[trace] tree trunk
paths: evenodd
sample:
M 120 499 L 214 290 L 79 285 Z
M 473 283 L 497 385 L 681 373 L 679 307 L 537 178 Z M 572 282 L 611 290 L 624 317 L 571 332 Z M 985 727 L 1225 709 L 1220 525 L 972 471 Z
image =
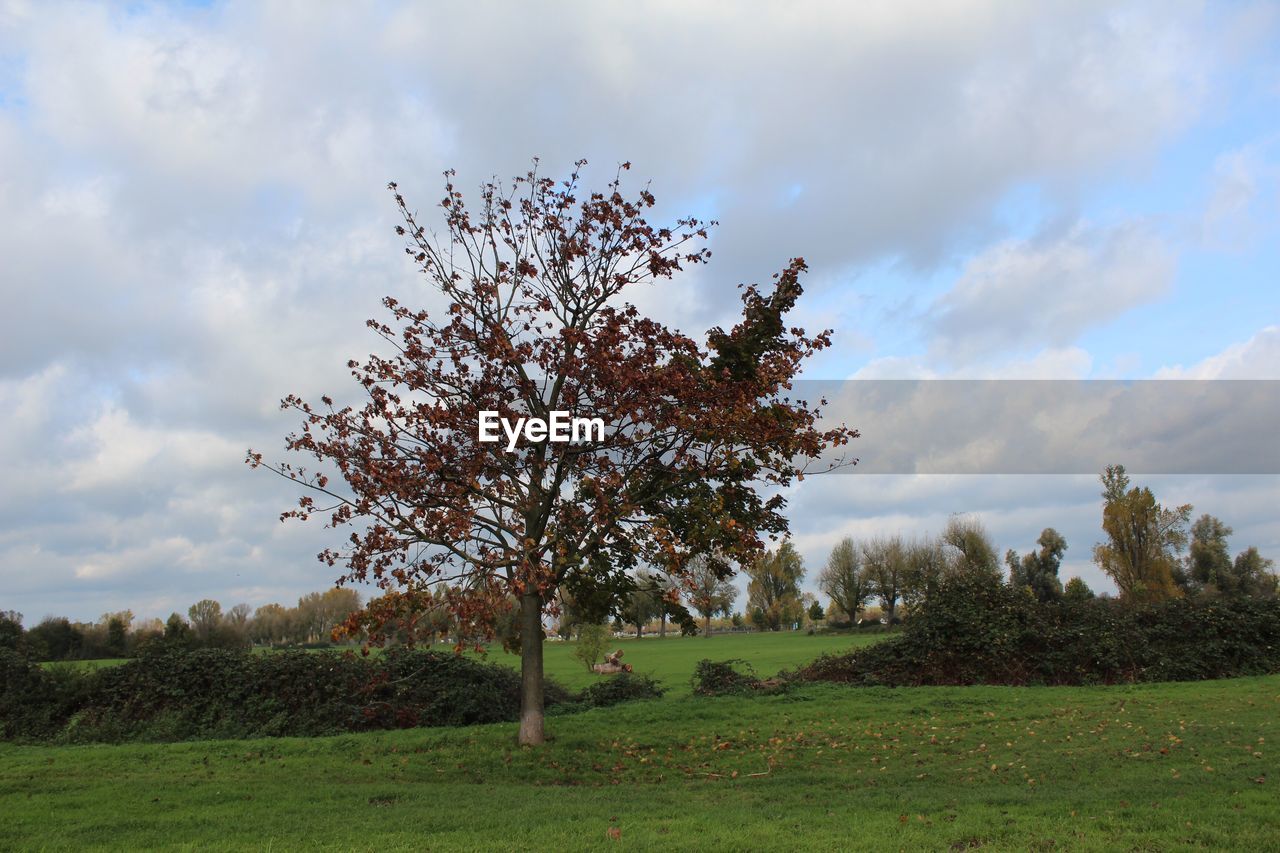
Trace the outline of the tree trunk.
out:
M 709 638 L 711 637 L 711 621 L 712 617 L 709 613 L 708 615 L 704 617 L 705 621 L 705 627 L 704 632 L 706 637 Z
M 520 633 L 521 639 L 521 705 L 518 741 L 519 745 L 541 745 L 545 740 L 544 715 L 543 638 L 541 620 L 541 598 L 536 592 L 521 595 Z
M 660 616 L 660 624 L 659 639 L 665 638 L 667 618 L 665 611 Z

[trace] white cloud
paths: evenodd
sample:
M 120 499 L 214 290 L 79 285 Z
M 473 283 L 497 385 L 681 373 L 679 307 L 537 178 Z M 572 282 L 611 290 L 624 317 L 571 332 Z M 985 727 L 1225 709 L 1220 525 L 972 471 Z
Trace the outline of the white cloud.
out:
M 1061 236 L 1039 241 L 1006 240 L 970 259 L 955 286 L 929 306 L 926 322 L 933 334 L 930 355 L 959 365 L 1000 352 L 1034 350 L 1045 345 L 1063 349 L 1074 343 L 1083 332 L 1168 293 L 1175 267 L 1174 252 L 1163 240 L 1141 224 L 1131 223 L 1105 228 L 1080 223 Z
M 1280 380 L 1280 325 L 1272 325 L 1264 328 L 1246 341 L 1229 346 L 1221 352 L 1188 367 L 1178 365 L 1159 369 L 1154 376 L 1159 379 L 1183 379 Z

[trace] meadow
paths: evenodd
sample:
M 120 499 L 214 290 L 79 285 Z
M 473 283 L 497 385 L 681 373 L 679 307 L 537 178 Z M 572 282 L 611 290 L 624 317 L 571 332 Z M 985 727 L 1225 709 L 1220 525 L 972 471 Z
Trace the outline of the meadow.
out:
M 855 688 L 813 684 L 777 696 L 705 698 L 689 694 L 687 672 L 701 656 L 750 658 L 762 674 L 805 661 L 827 644 L 845 649 L 851 638 L 776 634 L 618 642 L 639 670 L 653 673 L 672 688 L 667 697 L 548 719 L 552 742 L 540 749 L 517 748 L 511 723 L 455 729 L 419 729 L 324 738 L 57 747 L 0 745 L 0 808 L 6 830 L 0 846 L 19 848 L 412 849 L 422 850 L 619 849 L 744 849 L 1274 849 L 1280 833 L 1275 787 L 1280 781 L 1280 676 L 1201 682 L 1077 688 Z M 548 644 L 548 669 L 569 684 L 590 681 L 568 644 Z

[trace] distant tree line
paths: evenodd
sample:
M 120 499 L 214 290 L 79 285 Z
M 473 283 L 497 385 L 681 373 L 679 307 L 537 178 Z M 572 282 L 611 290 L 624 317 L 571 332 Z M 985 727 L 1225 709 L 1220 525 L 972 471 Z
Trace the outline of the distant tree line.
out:
M 23 615 L 13 610 L 0 611 L 0 648 L 20 652 L 34 660 L 48 661 L 132 657 L 148 643 L 163 642 L 193 648 L 243 649 L 253 645 L 277 647 L 329 644 L 333 631 L 362 606 L 358 591 L 336 588 L 302 596 L 294 608 L 272 603 L 254 609 L 246 604 L 237 604 L 225 611 L 218 601 L 205 598 L 189 606 L 186 616 L 175 612 L 166 619 L 137 620 L 129 610 L 103 614 L 95 623 L 74 622 L 64 617 L 50 616 L 28 629 L 23 627 Z

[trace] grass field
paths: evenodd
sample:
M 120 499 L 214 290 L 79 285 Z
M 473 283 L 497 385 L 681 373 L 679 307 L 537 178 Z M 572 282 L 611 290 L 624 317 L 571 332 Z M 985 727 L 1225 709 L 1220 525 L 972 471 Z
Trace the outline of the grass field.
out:
M 40 847 L 496 850 L 533 849 L 965 849 L 1277 849 L 1280 827 L 1276 787 L 1280 782 L 1280 676 L 1215 682 L 1087 688 L 958 688 L 858 689 L 816 684 L 776 697 L 706 699 L 688 693 L 548 720 L 553 742 L 538 750 L 515 747 L 513 725 L 391 732 L 328 738 L 78 747 L 0 746 L 0 847 Z M 644 640 L 624 647 L 675 687 L 682 668 L 705 654 L 684 654 L 685 644 L 740 648 L 724 656 L 789 658 L 784 641 L 810 643 L 822 638 L 777 635 L 739 638 Z M 569 659 L 567 647 L 552 646 L 547 660 Z

